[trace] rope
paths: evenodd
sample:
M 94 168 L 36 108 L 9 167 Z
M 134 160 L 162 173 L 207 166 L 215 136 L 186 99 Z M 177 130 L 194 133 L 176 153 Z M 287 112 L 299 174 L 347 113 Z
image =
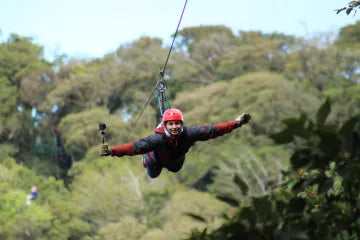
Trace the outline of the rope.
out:
M 128 138 L 132 132 L 136 125 L 138 120 L 139 120 L 154 94 L 155 90 L 162 91 L 168 90 L 167 89 L 167 85 L 164 78 L 164 75 L 166 68 L 171 52 L 173 48 L 174 42 L 177 35 L 178 31 L 188 0 L 186 0 L 180 17 L 175 33 L 173 38 L 172 43 L 167 56 L 164 66 L 160 70 L 158 74 L 158 79 L 156 85 L 150 93 L 149 96 L 146 101 L 144 106 L 138 115 L 135 121 L 132 125 L 132 127 L 129 132 L 126 138 L 126 143 L 128 140 Z
M 132 127 L 128 133 L 127 137 L 126 138 L 126 143 L 128 140 L 128 138 L 135 127 L 137 123 L 137 122 L 140 118 L 150 101 L 152 97 L 153 96 L 155 91 L 158 88 L 155 86 L 149 95 L 145 104 L 141 111 L 138 115 L 135 121 L 132 125 Z

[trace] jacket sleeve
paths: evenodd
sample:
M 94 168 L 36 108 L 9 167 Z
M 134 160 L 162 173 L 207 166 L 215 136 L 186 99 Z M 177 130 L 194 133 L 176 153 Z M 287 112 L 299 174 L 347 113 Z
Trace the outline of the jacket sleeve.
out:
M 208 125 L 196 126 L 188 127 L 188 133 L 191 140 L 195 142 L 196 141 L 204 141 L 221 136 L 227 133 L 230 133 L 232 130 L 241 126 L 237 121 L 233 120 L 233 121 L 224 122 L 213 125 Z
M 111 155 L 120 157 L 126 155 L 130 156 L 143 154 L 152 151 L 158 146 L 161 144 L 163 137 L 161 134 L 153 134 L 149 136 L 135 141 L 120 145 L 111 147 Z

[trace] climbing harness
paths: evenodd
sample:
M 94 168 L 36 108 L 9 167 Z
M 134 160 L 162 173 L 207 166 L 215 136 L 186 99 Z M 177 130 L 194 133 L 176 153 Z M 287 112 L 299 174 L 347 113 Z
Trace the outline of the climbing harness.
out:
M 163 114 L 167 109 L 171 108 L 170 102 L 168 100 L 166 94 L 166 90 L 168 89 L 167 84 L 164 78 L 164 75 L 163 68 L 161 68 L 158 75 L 158 81 L 156 85 L 157 92 L 157 97 L 159 105 L 161 117 Z

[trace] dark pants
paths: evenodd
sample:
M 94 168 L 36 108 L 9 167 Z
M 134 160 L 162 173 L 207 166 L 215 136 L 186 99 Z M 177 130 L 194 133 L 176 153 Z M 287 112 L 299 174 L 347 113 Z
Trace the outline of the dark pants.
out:
M 144 164 L 145 168 L 146 167 L 148 175 L 152 178 L 155 178 L 159 176 L 162 170 L 163 166 L 162 166 L 156 161 L 156 157 L 154 153 L 155 152 L 149 152 L 147 153 L 142 155 Z
M 155 178 L 159 176 L 164 166 L 160 164 L 154 152 L 149 152 L 147 153 L 142 155 L 143 159 L 144 165 L 147 169 L 147 171 L 148 175 L 152 178 Z M 185 156 L 182 156 L 182 157 L 175 161 L 176 162 L 175 166 L 167 167 L 168 170 L 172 172 L 178 172 L 182 167 L 185 160 Z

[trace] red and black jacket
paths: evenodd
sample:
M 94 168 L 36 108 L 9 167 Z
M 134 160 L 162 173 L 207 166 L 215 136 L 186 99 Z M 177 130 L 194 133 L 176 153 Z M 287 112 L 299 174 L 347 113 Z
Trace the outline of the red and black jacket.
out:
M 156 133 L 149 136 L 138 140 L 121 145 L 112 147 L 112 156 L 116 156 L 120 157 L 126 155 L 130 156 L 135 155 L 144 154 L 148 152 L 154 151 L 158 162 L 169 170 L 172 171 L 176 171 L 181 168 L 185 159 L 185 155 L 193 144 L 198 141 L 204 141 L 218 137 L 230 132 L 234 129 L 240 127 L 240 123 L 234 120 L 213 125 L 189 126 L 183 126 L 183 131 L 179 136 L 171 137 L 166 136 L 163 125 L 153 131 Z

